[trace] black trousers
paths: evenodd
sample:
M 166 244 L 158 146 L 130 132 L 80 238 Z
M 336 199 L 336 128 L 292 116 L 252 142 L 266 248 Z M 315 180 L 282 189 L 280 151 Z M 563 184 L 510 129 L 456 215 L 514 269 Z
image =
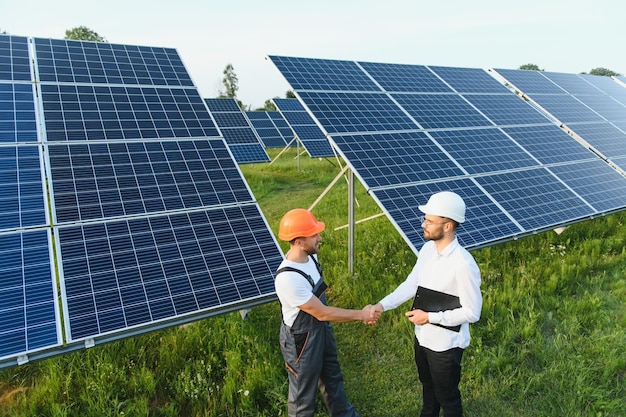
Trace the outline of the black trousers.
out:
M 463 417 L 462 406 L 460 391 L 458 387 L 460 380 L 463 349 L 455 348 L 441 352 L 436 352 L 421 346 L 416 337 L 414 341 L 415 360 L 423 390 L 423 406 L 420 417 L 438 417 L 441 408 L 445 417 Z

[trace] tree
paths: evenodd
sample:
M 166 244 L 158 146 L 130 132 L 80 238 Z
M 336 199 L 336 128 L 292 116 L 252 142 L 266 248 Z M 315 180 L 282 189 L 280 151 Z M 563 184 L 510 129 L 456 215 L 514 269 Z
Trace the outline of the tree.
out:
M 614 76 L 618 76 L 622 75 L 606 68 L 600 67 L 598 67 L 593 69 L 588 73 L 591 75 L 605 76 L 609 77 Z
M 219 92 L 220 96 L 221 97 L 237 98 L 236 97 L 238 89 L 238 78 L 234 70 L 233 64 L 228 63 L 223 72 L 224 76 L 222 80 L 225 90 Z
M 265 101 L 263 107 L 256 108 L 255 111 L 277 111 L 277 109 L 275 105 L 272 101 L 273 100 L 269 99 Z
M 288 98 L 297 98 L 293 90 L 289 90 L 285 93 L 285 97 Z
M 65 31 L 65 39 L 72 40 L 78 40 L 100 42 L 107 42 L 107 40 L 94 31 L 84 26 L 79 26 Z
M 529 70 L 540 71 L 544 71 L 544 70 L 539 68 L 536 64 L 529 63 L 527 64 L 522 65 L 517 69 L 524 70 Z

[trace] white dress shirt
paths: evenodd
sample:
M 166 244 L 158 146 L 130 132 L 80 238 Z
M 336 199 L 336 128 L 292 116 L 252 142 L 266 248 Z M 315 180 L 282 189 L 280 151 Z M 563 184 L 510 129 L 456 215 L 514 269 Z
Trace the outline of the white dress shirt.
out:
M 471 254 L 464 248 L 460 246 L 456 238 L 439 254 L 434 241 L 428 241 L 419 252 L 417 262 L 405 281 L 398 286 L 395 290 L 380 301 L 385 311 L 399 306 L 408 300 L 414 298 L 418 286 L 458 296 L 462 307 L 456 309 L 439 312 L 428 312 L 429 323 L 415 326 L 415 334 L 421 346 L 440 352 L 456 347 L 465 348 L 469 345 L 470 340 L 469 323 L 475 323 L 480 317 L 482 306 L 482 296 L 480 290 L 481 279 L 479 269 Z M 430 323 L 436 323 L 447 326 L 454 326 L 461 325 L 460 332 L 455 332 Z

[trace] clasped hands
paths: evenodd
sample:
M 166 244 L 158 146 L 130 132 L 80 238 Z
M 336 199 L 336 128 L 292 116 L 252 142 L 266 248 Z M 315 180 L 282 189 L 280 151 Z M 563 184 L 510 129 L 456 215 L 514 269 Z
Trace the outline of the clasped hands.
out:
M 379 303 L 375 305 L 369 305 L 365 306 L 362 310 L 365 314 L 365 318 L 362 320 L 364 324 L 372 325 L 376 323 L 384 310 L 383 305 Z M 425 324 L 429 322 L 428 317 L 428 313 L 422 310 L 417 309 L 405 313 L 405 315 L 413 324 L 417 325 L 421 325 Z
M 362 310 L 365 314 L 364 320 L 362 320 L 364 324 L 372 325 L 376 323 L 380 317 L 384 309 L 380 303 L 375 305 L 369 305 L 365 306 Z

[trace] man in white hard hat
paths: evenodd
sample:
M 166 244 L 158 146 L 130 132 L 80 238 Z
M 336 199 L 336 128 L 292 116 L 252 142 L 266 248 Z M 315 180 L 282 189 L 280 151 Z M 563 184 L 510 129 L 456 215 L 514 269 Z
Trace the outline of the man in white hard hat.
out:
M 455 230 L 465 219 L 466 206 L 462 198 L 454 192 L 444 191 L 432 195 L 425 206 L 420 204 L 419 208 L 424 214 L 421 225 L 426 242 L 419 252 L 417 262 L 405 281 L 376 305 L 372 310 L 380 312 L 396 308 L 411 298 L 418 307 L 406 313 L 409 320 L 415 324 L 415 338 L 414 342 L 415 360 L 423 390 L 423 406 L 420 417 L 437 417 L 443 408 L 444 417 L 460 417 L 463 413 L 459 388 L 462 354 L 470 342 L 469 324 L 479 320 L 482 307 L 482 296 L 480 290 L 481 279 L 479 269 L 471 254 L 458 243 Z

